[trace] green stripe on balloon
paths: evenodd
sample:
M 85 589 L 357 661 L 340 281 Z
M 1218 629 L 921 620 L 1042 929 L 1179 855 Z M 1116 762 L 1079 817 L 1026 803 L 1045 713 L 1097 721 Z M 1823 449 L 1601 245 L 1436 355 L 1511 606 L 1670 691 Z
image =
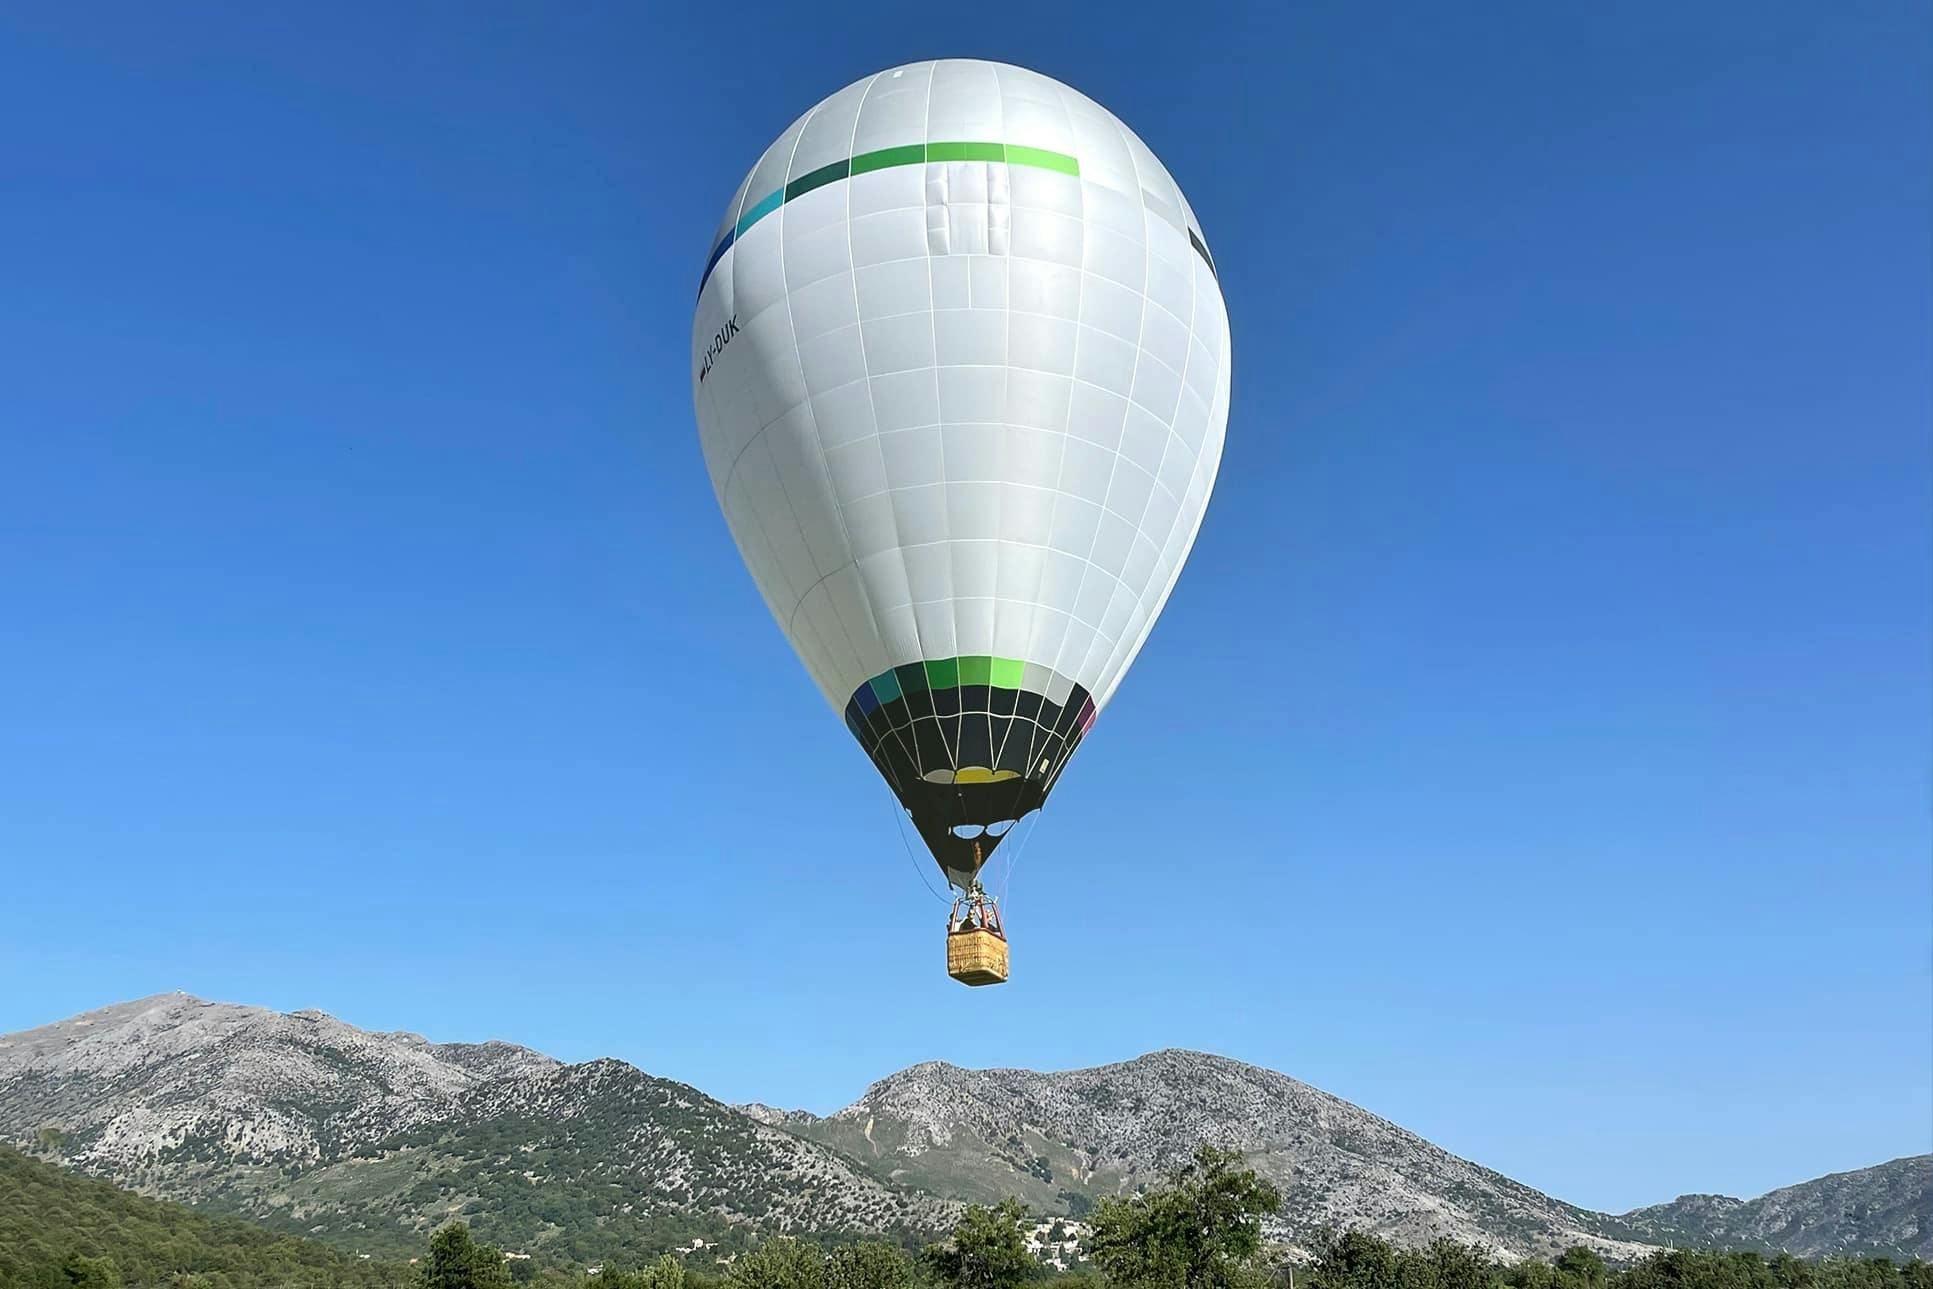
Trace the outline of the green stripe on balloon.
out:
M 839 180 L 879 170 L 930 162 L 983 161 L 1027 166 L 1079 177 L 1079 161 L 1074 157 L 1042 149 L 979 141 L 946 141 L 874 150 L 823 166 L 797 178 L 745 208 L 731 230 L 717 243 L 700 285 L 701 293 L 729 241 L 743 235 L 746 231 L 784 203 Z
M 1005 161 L 1011 165 L 1021 165 L 1050 170 L 1073 176 L 1079 176 L 1079 164 L 1075 158 L 1047 150 L 1013 145 L 1005 145 Z
M 1077 158 L 1048 150 L 994 142 L 944 141 L 875 150 L 823 166 L 795 179 L 745 209 L 738 220 L 715 245 L 700 283 L 700 294 L 730 243 L 767 215 L 782 205 L 828 184 L 873 171 L 928 162 L 983 161 L 1038 168 L 1078 177 L 1081 172 Z M 1218 279 L 1218 270 L 1200 237 L 1193 229 L 1181 224 L 1193 248 Z
M 929 142 L 926 146 L 926 160 L 930 162 L 961 161 L 975 161 L 1004 162 L 1008 160 L 1006 147 L 1003 143 L 971 142 Z
M 1016 690 L 1022 689 L 1025 664 L 1022 660 L 982 655 L 970 655 L 906 665 L 883 672 L 866 683 L 880 703 L 893 701 L 909 691 L 952 688 L 968 685 L 988 685 L 997 689 Z
M 857 175 L 878 170 L 906 165 L 923 163 L 925 159 L 925 144 L 917 144 L 874 151 L 857 155 L 852 160 L 852 174 Z
M 787 183 L 784 189 L 784 200 L 789 201 L 824 185 L 847 177 L 850 171 L 851 161 L 841 160 L 808 173 Z

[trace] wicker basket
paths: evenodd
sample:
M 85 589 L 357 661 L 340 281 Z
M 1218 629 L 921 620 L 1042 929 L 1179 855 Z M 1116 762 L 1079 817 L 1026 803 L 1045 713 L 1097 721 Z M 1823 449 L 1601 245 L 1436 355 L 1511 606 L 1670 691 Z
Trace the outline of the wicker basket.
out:
M 976 986 L 1004 983 L 1009 977 L 1009 949 L 1004 938 L 988 930 L 976 928 L 950 932 L 947 937 L 947 963 L 949 975 L 967 985 Z

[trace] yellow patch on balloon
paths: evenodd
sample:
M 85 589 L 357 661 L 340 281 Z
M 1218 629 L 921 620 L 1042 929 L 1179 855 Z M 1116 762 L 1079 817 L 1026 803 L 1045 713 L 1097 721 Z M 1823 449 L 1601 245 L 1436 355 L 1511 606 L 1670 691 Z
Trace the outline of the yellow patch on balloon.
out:
M 990 769 L 982 767 L 966 767 L 957 771 L 953 781 L 958 784 L 979 784 L 1003 782 L 1018 777 L 1015 771 L 1008 769 Z

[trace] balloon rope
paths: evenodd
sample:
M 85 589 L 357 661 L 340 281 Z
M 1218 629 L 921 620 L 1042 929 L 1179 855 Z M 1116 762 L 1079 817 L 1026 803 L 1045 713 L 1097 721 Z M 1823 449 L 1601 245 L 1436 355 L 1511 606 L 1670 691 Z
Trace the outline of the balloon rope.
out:
M 932 887 L 922 864 L 914 853 L 905 835 L 902 813 L 896 799 L 891 799 L 889 805 L 904 849 L 910 862 L 913 864 L 922 884 L 933 897 L 940 902 L 950 904 L 950 900 Z
M 1004 905 L 1014 871 L 1025 852 L 1037 827 L 1039 814 L 1044 807 L 1037 807 L 1031 814 L 1026 833 L 1021 839 L 1018 847 L 1007 863 L 998 898 L 999 902 Z

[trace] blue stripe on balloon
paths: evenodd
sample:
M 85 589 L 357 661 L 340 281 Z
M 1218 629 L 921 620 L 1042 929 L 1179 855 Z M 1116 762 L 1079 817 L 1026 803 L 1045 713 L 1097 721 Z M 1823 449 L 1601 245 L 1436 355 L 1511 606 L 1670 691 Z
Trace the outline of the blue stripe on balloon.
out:
M 728 229 L 712 253 L 706 265 L 701 280 L 700 291 L 701 295 L 704 285 L 723 256 L 734 243 L 736 235 L 736 229 Z

